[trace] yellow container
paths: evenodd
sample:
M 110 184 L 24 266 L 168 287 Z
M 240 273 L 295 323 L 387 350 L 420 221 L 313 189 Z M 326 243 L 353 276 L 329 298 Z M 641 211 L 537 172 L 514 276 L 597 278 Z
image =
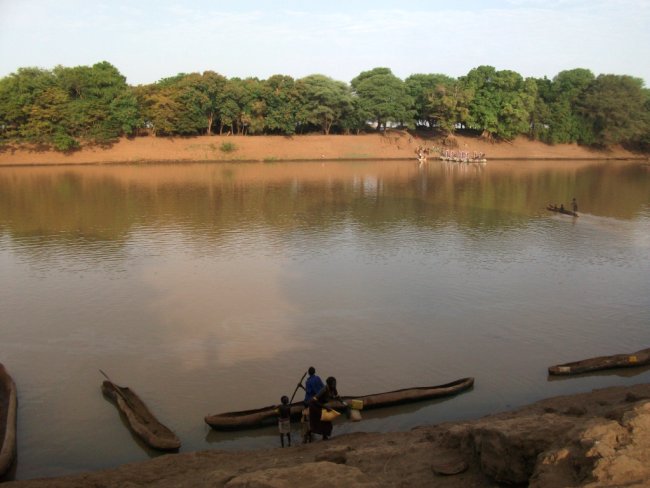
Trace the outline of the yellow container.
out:
M 340 413 L 335 410 L 331 409 L 333 410 L 328 411 L 324 408 L 321 413 L 321 421 L 331 421 L 340 415 Z
M 354 410 L 362 410 L 363 408 L 363 400 L 357 399 L 353 399 L 348 402 L 349 407 Z

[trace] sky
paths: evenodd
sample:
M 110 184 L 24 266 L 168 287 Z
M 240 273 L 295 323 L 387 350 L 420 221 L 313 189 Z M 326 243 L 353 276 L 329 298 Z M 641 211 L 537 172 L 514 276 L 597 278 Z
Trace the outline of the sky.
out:
M 179 73 L 215 71 L 227 77 L 257 77 L 263 80 L 277 73 L 298 78 L 317 73 L 348 83 L 361 72 L 377 67 L 388 67 L 401 79 L 417 73 L 442 73 L 456 78 L 481 65 L 490 65 L 499 70 L 513 70 L 525 77 L 552 78 L 564 69 L 587 68 L 595 74 L 613 74 L 637 76 L 650 89 L 650 0 L 474 0 L 327 1 L 199 0 L 0 0 L 0 78 L 9 75 L 22 67 L 89 66 L 105 60 L 114 65 L 131 85 L 148 84 Z

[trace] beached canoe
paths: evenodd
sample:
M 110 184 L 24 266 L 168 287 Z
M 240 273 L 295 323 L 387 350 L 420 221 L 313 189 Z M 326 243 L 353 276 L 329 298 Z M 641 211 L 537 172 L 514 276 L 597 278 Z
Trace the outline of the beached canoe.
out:
M 578 214 L 576 212 L 563 208 L 548 205 L 546 210 L 576 217 L 578 217 Z
M 550 375 L 570 375 L 615 368 L 624 368 L 642 366 L 650 364 L 650 347 L 631 354 L 620 354 L 608 356 L 603 356 L 552 366 L 547 369 Z
M 343 396 L 342 399 L 348 403 L 352 400 L 362 400 L 364 410 L 414 402 L 454 395 L 471 388 L 475 379 L 470 377 L 457 380 L 446 384 L 434 386 L 409 388 L 387 392 L 360 396 Z M 277 406 L 268 406 L 252 410 L 230 412 L 206 416 L 204 420 L 208 425 L 217 430 L 239 430 L 251 428 L 256 428 L 277 423 Z M 299 418 L 304 407 L 302 402 L 291 403 L 291 417 L 295 419 Z M 341 409 L 346 408 L 339 401 L 333 401 L 328 405 L 335 409 Z
M 11 468 L 14 461 L 16 453 L 16 430 L 17 408 L 17 396 L 15 383 L 2 364 L 0 362 L 0 478 Z
M 182 444 L 176 434 L 158 420 L 136 393 L 127 387 L 121 387 L 106 379 L 102 384 L 102 391 L 106 397 L 113 401 L 119 410 L 125 416 L 129 426 L 133 432 L 145 442 L 150 447 L 158 450 L 171 451 L 179 449 Z

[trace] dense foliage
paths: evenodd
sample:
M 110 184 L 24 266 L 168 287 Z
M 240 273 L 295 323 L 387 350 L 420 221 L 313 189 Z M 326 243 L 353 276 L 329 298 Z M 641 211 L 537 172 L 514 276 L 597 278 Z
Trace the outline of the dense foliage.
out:
M 552 79 L 525 78 L 513 71 L 480 65 L 457 79 L 443 74 L 414 74 L 402 81 L 388 68 L 379 67 L 361 73 L 348 84 L 319 74 L 297 79 L 277 74 L 264 81 L 256 78 L 227 78 L 213 71 L 178 75 L 147 85 L 129 86 L 118 70 L 106 61 L 88 67 L 23 68 L 0 80 L 0 143 L 9 141 L 24 142 L 68 151 L 78 148 L 81 143 L 107 144 L 123 136 L 149 134 L 156 136 L 215 134 L 248 134 L 357 133 L 364 130 L 381 130 L 395 126 L 437 131 L 447 135 L 461 129 L 472 129 L 485 137 L 507 140 L 523 135 L 549 143 L 575 143 L 605 147 L 622 144 L 648 150 L 650 146 L 650 92 L 637 77 L 607 74 L 596 76 L 587 69 L 577 69 L 560 72 Z

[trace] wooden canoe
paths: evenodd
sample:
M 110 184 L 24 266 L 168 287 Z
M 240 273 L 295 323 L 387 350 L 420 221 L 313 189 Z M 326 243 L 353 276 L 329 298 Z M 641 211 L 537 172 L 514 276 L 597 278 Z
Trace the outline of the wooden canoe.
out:
M 354 399 L 362 401 L 364 410 L 420 401 L 454 395 L 472 387 L 475 379 L 470 377 L 460 379 L 446 384 L 434 386 L 409 388 L 387 392 L 361 396 L 346 396 L 342 397 L 344 401 L 348 402 Z M 257 428 L 277 422 L 277 406 L 269 406 L 252 410 L 230 412 L 206 416 L 204 420 L 208 425 L 217 430 L 239 430 L 251 428 Z M 291 403 L 291 417 L 295 419 L 299 418 L 304 407 L 302 402 Z M 345 408 L 340 402 L 334 401 L 329 404 L 333 409 L 341 409 Z
M 547 209 L 547 210 L 559 213 L 576 217 L 579 215 L 575 212 L 564 208 L 556 207 L 549 205 L 548 204 Z
M 650 348 L 635 352 L 631 354 L 620 354 L 608 356 L 601 356 L 563 364 L 552 366 L 548 368 L 549 375 L 570 375 L 608 369 L 642 366 L 650 364 Z
M 176 434 L 158 420 L 148 408 L 138 395 L 129 388 L 119 386 L 110 381 L 106 380 L 102 384 L 102 391 L 104 395 L 114 402 L 117 407 L 125 416 L 131 430 L 149 446 L 154 449 L 168 451 L 178 450 L 182 444 Z
M 16 430 L 17 408 L 17 395 L 15 383 L 2 364 L 0 362 L 0 478 L 7 473 L 14 461 L 16 453 Z

